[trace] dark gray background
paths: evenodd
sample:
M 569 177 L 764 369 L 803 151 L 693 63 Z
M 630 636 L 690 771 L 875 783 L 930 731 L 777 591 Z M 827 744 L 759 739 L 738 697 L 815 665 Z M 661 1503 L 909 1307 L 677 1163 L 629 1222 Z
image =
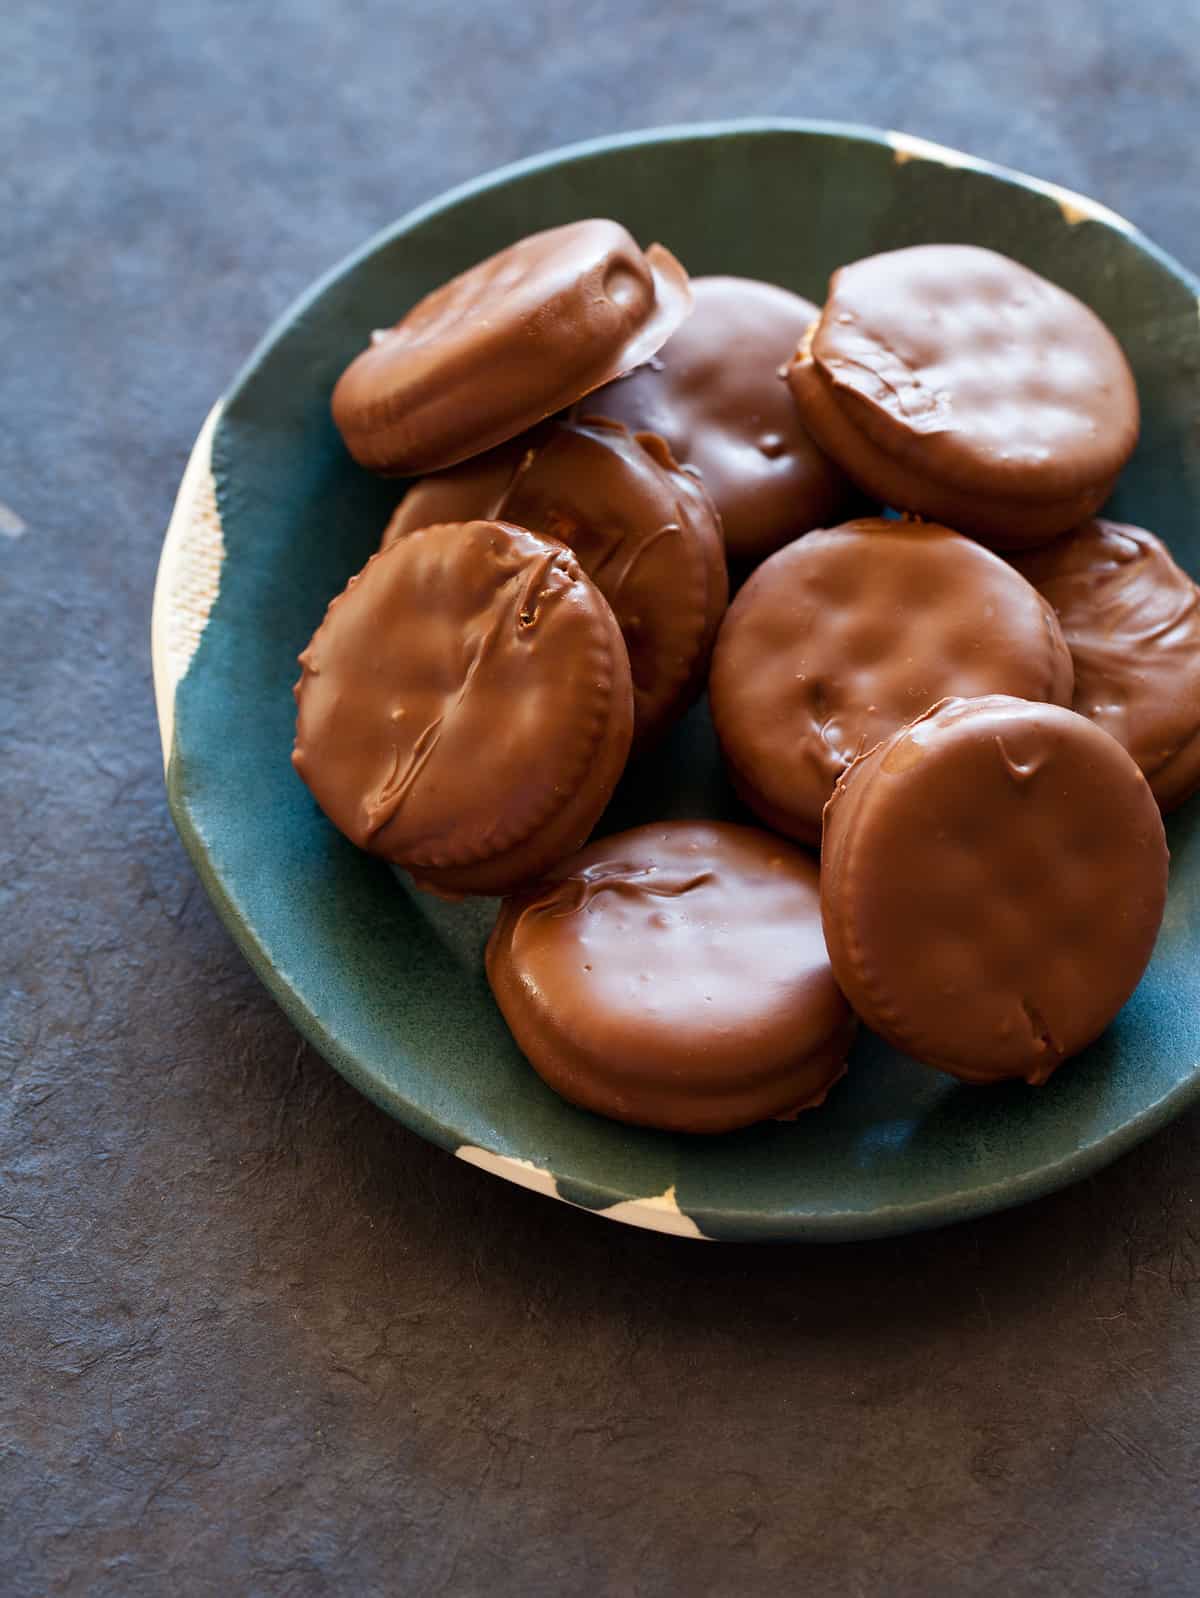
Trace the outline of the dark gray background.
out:
M 266 326 L 315 275 L 411 205 L 500 162 L 583 136 L 671 121 L 771 113 L 864 119 L 948 142 L 1095 194 L 1200 268 L 1200 7 L 1122 0 L 1022 0 L 1013 6 L 652 2 L 223 4 L 8 0 L 0 10 L 0 492 L 8 536 L 0 536 L 0 1078 L 0 1593 L 45 1594 L 748 1594 L 1193 1595 L 1200 1591 L 1200 1116 L 1194 1114 L 1082 1187 L 1004 1217 L 902 1242 L 821 1249 L 690 1245 L 617 1227 L 506 1186 L 426 1146 L 361 1100 L 301 1042 L 255 981 L 200 892 L 165 812 L 146 638 L 156 555 L 189 445 L 205 413 Z

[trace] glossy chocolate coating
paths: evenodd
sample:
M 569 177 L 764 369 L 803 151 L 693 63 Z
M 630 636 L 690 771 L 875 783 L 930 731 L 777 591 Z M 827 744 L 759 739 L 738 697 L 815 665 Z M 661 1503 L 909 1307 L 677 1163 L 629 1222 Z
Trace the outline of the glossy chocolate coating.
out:
M 1097 723 L 1128 750 L 1147 777 L 1161 808 L 1169 811 L 1200 787 L 1200 589 L 1176 563 L 1161 540 L 1144 529 L 1096 519 L 1013 562 L 1054 607 L 1075 663 L 1074 709 Z
M 504 523 L 479 521 L 418 531 L 377 554 L 331 605 L 301 660 L 294 765 L 329 818 L 358 846 L 408 869 L 419 885 L 450 893 L 502 893 L 539 874 L 583 843 L 607 801 L 626 762 L 632 730 L 632 694 L 627 655 L 611 610 L 568 549 L 554 541 Z
M 612 607 L 629 651 L 634 690 L 636 747 L 644 748 L 686 709 L 699 691 L 727 599 L 727 579 L 716 512 L 699 482 L 678 468 L 661 440 L 644 435 L 636 440 L 621 424 L 601 420 L 585 423 L 553 422 L 452 470 L 423 479 L 408 492 L 384 533 L 384 544 L 431 522 L 502 518 L 567 543 Z
M 1018 548 L 1044 541 L 1088 516 L 1100 505 L 1136 444 L 1140 417 L 1133 378 L 1119 345 L 1098 317 L 1076 298 L 1005 256 L 969 245 L 933 245 L 894 251 L 854 263 L 835 272 L 821 318 L 795 359 L 788 378 L 807 428 L 858 483 L 894 506 L 944 521 L 999 547 Z
M 588 397 L 580 412 L 602 414 L 663 436 L 677 460 L 698 470 L 720 513 L 730 564 L 745 570 L 812 527 L 831 525 L 848 506 L 853 491 L 844 474 L 809 438 L 781 373 L 818 311 L 814 305 L 780 287 L 752 279 L 716 276 L 691 279 L 694 312 L 651 361 Z
M 1161 818 L 1144 776 L 1121 746 L 1087 719 L 1061 707 L 991 696 L 944 702 L 861 758 L 843 775 L 825 814 L 821 888 L 825 932 L 836 977 L 860 1017 L 900 1050 L 965 1080 L 984 1083 L 1016 1078 L 1039 1084 L 1102 1031 L 1132 993 L 1150 957 L 1165 905 L 1168 857 Z
M 549 1085 L 574 1104 L 624 1121 L 678 1131 L 716 1133 L 817 1105 L 843 1073 L 854 1020 L 832 977 L 821 928 L 817 866 L 811 857 L 765 832 L 721 823 L 673 822 L 645 826 L 595 842 L 536 886 L 505 903 L 487 948 L 487 969 L 495 997 L 520 1047 Z
M 379 472 L 404 475 L 446 467 L 514 436 L 652 355 L 688 315 L 691 303 L 686 272 L 659 244 L 643 252 L 625 228 L 609 220 L 588 220 L 534 234 L 491 257 L 429 294 L 391 329 L 374 334 L 372 344 L 352 362 L 334 388 L 333 416 L 355 460 Z
M 1000 693 L 1070 704 L 1073 675 L 1070 656 L 1049 604 L 1003 560 L 970 538 L 935 524 L 866 519 L 812 533 L 776 553 L 756 571 L 735 599 L 719 634 L 709 686 L 713 721 L 736 788 L 751 808 L 774 828 L 813 844 L 820 839 L 822 810 L 843 770 L 853 759 L 946 696 Z

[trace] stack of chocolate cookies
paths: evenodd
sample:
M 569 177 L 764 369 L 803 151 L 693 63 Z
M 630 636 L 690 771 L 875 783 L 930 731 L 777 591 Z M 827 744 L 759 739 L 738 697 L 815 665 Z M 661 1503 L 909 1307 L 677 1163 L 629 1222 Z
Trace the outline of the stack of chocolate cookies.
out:
M 918 246 L 855 262 L 834 274 L 823 310 L 779 286 L 735 277 L 698 278 L 612 221 L 587 220 L 525 239 L 436 290 L 353 360 L 334 390 L 333 415 L 356 461 L 412 483 L 365 568 L 334 601 L 301 658 L 294 765 L 329 818 L 353 841 L 439 894 L 504 896 L 487 951 L 487 974 L 504 1017 L 533 1067 L 569 1101 L 631 1123 L 710 1134 L 817 1106 L 843 1073 L 858 1017 L 904 1051 L 967 1082 L 1042 1081 L 1107 1026 L 1141 978 L 1165 908 L 1167 852 L 1160 814 L 1200 787 L 1200 592 L 1152 533 L 1094 519 L 1137 443 L 1135 382 L 1118 343 L 1087 306 L 1016 262 L 973 246 Z M 587 843 L 629 760 L 654 745 L 704 689 L 733 786 L 762 826 L 666 821 Z

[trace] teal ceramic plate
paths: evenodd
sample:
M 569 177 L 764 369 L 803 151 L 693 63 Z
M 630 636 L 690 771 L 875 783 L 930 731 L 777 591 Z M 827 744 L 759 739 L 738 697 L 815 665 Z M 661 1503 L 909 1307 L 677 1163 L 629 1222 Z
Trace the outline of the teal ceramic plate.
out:
M 661 239 L 694 272 L 763 276 L 818 300 L 838 263 L 891 247 L 926 241 L 969 241 L 1007 252 L 1081 296 L 1116 330 L 1136 370 L 1143 404 L 1143 440 L 1112 505 L 1113 515 L 1157 529 L 1191 570 L 1200 568 L 1200 285 L 1120 218 L 1088 199 L 906 136 L 831 125 L 772 122 L 668 129 L 590 143 L 517 165 L 451 193 L 405 218 L 316 285 L 268 335 L 206 424 L 188 469 L 162 557 L 152 632 L 171 812 L 208 891 L 239 945 L 300 1030 L 347 1078 L 407 1125 L 471 1162 L 544 1193 L 632 1224 L 706 1238 L 841 1239 L 895 1233 L 983 1213 L 1052 1190 L 1104 1164 L 1200 1097 L 1200 802 L 1171 819 L 1172 891 L 1155 958 L 1136 995 L 1103 1039 L 1040 1090 L 964 1088 L 864 1037 L 823 1111 L 710 1141 L 629 1129 L 568 1107 L 522 1061 L 490 999 L 479 961 L 487 907 L 449 909 L 409 894 L 385 867 L 358 853 L 321 818 L 290 766 L 296 657 L 333 596 L 370 553 L 399 491 L 354 467 L 328 417 L 331 386 L 370 328 L 390 323 L 432 286 L 526 232 L 590 215 L 613 215 L 645 243 Z M 625 781 L 603 828 L 670 815 L 736 814 L 701 706 L 649 766 Z

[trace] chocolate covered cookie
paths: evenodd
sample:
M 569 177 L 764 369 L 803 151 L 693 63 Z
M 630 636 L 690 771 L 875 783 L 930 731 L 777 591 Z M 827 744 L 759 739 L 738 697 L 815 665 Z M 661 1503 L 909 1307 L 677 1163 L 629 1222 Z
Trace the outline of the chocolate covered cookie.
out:
M 690 300 L 686 272 L 659 244 L 643 252 L 625 228 L 610 220 L 587 220 L 537 233 L 494 255 L 426 296 L 393 327 L 373 334 L 371 345 L 351 363 L 334 389 L 332 413 L 351 453 L 361 464 L 384 473 L 405 475 L 447 467 L 517 434 L 654 354 L 689 312 Z
M 735 787 L 750 807 L 775 829 L 813 844 L 820 839 L 822 810 L 848 763 L 944 697 L 1002 693 L 1069 704 L 1073 677 L 1070 656 L 1050 605 L 1002 559 L 971 539 L 936 524 L 866 519 L 811 533 L 776 553 L 753 574 L 729 609 L 715 649 L 709 687 L 712 717 Z
M 584 841 L 613 791 L 628 756 L 634 715 L 627 653 L 610 607 L 565 546 L 503 522 L 478 521 L 417 531 L 378 553 L 332 604 L 301 658 L 294 765 L 331 821 L 357 845 L 407 869 L 419 885 L 445 893 L 501 894 L 541 873 Z
M 1047 540 L 1086 519 L 1103 503 L 1137 442 L 1140 415 L 1133 377 L 1118 342 L 1095 314 L 1078 299 L 1009 258 L 971 245 L 926 245 L 889 252 L 847 265 L 834 274 L 821 317 L 790 368 L 789 381 L 807 429 L 861 487 L 888 505 L 947 523 L 998 548 L 1024 548 Z
M 831 525 L 848 506 L 853 490 L 842 472 L 810 439 L 781 374 L 818 310 L 808 301 L 773 284 L 736 276 L 692 278 L 693 312 L 652 360 L 588 397 L 580 410 L 609 416 L 664 437 L 677 460 L 698 470 L 720 513 L 729 560 L 734 569 L 745 570 L 810 528 Z
M 946 701 L 881 744 L 846 770 L 825 813 L 821 889 L 825 933 L 836 978 L 860 1017 L 900 1050 L 969 1082 L 988 1083 L 1017 1077 L 1038 1084 L 1099 1034 L 1131 995 L 1150 957 L 1165 905 L 1168 857 L 1161 819 L 1145 778 L 1125 750 L 1092 722 L 1064 708 L 992 696 Z
M 794 846 L 754 829 L 716 823 L 676 822 L 645 826 L 601 840 L 555 868 L 544 882 L 505 902 L 487 948 L 487 972 L 495 997 L 520 1048 L 547 1083 L 572 1103 L 626 1122 L 678 1131 L 716 1133 L 818 1105 L 842 1073 L 855 1022 L 832 977 L 820 924 L 817 864 Z
M 706 673 L 713 642 L 727 602 L 727 579 L 716 512 L 699 482 L 678 468 L 661 440 L 644 434 L 635 439 L 620 423 L 596 420 L 587 422 L 552 422 L 461 466 L 422 480 L 408 492 L 384 534 L 384 544 L 429 523 L 502 518 L 559 539 L 573 549 L 583 568 L 611 604 L 629 651 L 634 691 L 636 748 L 645 748 L 694 700 Z
M 1200 788 L 1200 589 L 1175 562 L 1163 542 L 1145 529 L 1095 519 L 1050 544 L 1014 560 L 1014 564 L 1036 586 L 1056 611 L 1075 666 L 1074 709 L 1096 722 L 1128 750 L 1144 773 L 1161 808 L 1167 812 Z

